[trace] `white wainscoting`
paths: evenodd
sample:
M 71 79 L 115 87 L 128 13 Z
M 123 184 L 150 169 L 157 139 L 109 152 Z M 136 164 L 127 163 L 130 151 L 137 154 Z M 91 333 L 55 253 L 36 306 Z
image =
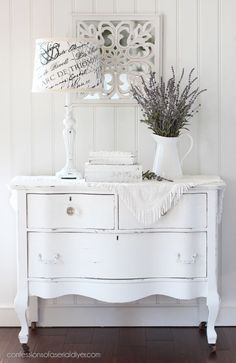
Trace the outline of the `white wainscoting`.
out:
M 235 92 L 236 76 L 235 66 L 236 62 L 236 34 L 235 21 L 236 5 L 235 0 L 59 0 L 5 0 L 0 2 L 0 37 L 2 53 L 0 60 L 1 77 L 0 88 L 1 112 L 0 155 L 0 198 L 1 202 L 0 215 L 0 242 L 1 246 L 0 263 L 0 325 L 16 325 L 17 321 L 12 306 L 16 288 L 14 214 L 9 205 L 9 192 L 6 186 L 13 175 L 27 175 L 52 174 L 64 164 L 64 150 L 62 138 L 62 124 L 64 99 L 64 95 L 31 94 L 32 65 L 34 53 L 34 40 L 39 37 L 66 36 L 72 32 L 72 12 L 86 14 L 163 14 L 163 74 L 168 77 L 172 64 L 179 75 L 183 66 L 187 72 L 194 66 L 199 77 L 200 88 L 207 88 L 207 92 L 201 96 L 202 107 L 200 112 L 192 121 L 191 129 L 195 143 L 193 151 L 186 161 L 184 167 L 185 173 L 221 174 L 228 186 L 225 197 L 222 231 L 221 280 L 222 309 L 217 324 L 236 325 L 236 291 L 235 287 L 236 271 L 236 229 L 235 216 L 236 184 L 235 147 L 236 122 Z M 42 325 L 102 325 L 134 324 L 187 325 L 197 324 L 199 315 L 204 313 L 197 301 L 182 303 L 162 297 L 151 297 L 140 302 L 123 306 L 108 306 L 93 300 L 71 296 L 60 299 L 40 303 L 40 317 Z M 145 170 L 151 167 L 154 150 L 154 143 L 147 128 L 139 122 L 140 114 L 136 106 L 124 105 L 96 106 L 75 107 L 78 134 L 76 152 L 77 164 L 82 169 L 90 150 L 129 150 L 135 152 Z M 187 305 L 188 310 L 181 309 Z

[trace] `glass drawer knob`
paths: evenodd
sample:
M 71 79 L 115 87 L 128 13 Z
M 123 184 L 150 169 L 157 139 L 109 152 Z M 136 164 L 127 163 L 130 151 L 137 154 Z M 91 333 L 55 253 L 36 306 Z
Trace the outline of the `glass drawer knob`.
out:
M 75 208 L 71 207 L 68 207 L 67 210 L 67 214 L 70 215 L 70 216 L 75 214 Z

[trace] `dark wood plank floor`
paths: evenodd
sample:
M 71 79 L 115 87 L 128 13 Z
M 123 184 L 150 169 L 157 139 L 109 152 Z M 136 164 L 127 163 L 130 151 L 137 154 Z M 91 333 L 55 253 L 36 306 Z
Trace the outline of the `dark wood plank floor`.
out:
M 10 362 L 14 363 L 25 362 L 57 362 L 66 363 L 75 362 L 122 363 L 207 363 L 211 362 L 224 363 L 236 363 L 236 327 L 224 327 L 216 329 L 218 333 L 217 354 L 211 354 L 206 340 L 206 335 L 200 333 L 198 328 L 160 328 L 144 327 L 110 328 L 38 328 L 34 331 L 30 332 L 29 344 L 32 357 L 19 357 L 22 351 L 17 337 L 19 330 L 18 328 L 0 328 L 0 363 Z M 56 358 L 48 357 L 49 354 L 57 354 Z M 74 354 L 80 354 L 80 358 L 76 358 Z M 90 358 L 86 357 L 90 354 Z

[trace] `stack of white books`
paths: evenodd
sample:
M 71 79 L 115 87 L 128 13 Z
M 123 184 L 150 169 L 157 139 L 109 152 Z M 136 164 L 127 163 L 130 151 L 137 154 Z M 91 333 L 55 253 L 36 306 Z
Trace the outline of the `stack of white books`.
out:
M 96 152 L 90 152 L 89 157 L 89 161 L 85 165 L 85 180 L 89 182 L 138 182 L 142 180 L 142 169 L 141 165 L 135 163 L 135 158 L 133 154 L 129 152 L 111 151 L 113 152 L 105 151 L 100 151 Z

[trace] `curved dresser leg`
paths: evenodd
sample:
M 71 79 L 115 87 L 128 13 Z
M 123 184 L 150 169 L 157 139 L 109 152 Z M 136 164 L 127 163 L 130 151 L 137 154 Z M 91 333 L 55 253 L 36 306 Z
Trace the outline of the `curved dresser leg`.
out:
M 28 354 L 30 353 L 30 350 L 28 344 L 24 343 L 22 344 L 20 345 L 22 345 L 23 353 Z
M 28 340 L 28 336 L 29 332 L 28 323 L 26 315 L 26 311 L 28 306 L 28 296 L 27 292 L 21 291 L 17 293 L 14 303 L 15 307 L 15 308 L 18 318 L 20 322 L 21 328 L 19 335 L 18 335 L 20 343 L 21 343 L 24 351 L 28 350 L 27 346 Z
M 205 334 L 206 332 L 207 325 L 206 321 L 202 321 L 199 325 L 199 327 L 198 325 L 200 333 Z
M 207 304 L 209 312 L 208 316 L 207 327 L 207 337 L 208 343 L 212 348 L 213 346 L 213 351 L 217 350 L 215 348 L 217 337 L 217 335 L 215 329 L 215 324 L 219 310 L 220 302 L 220 298 L 218 294 L 212 296 L 207 298 Z
M 33 321 L 35 322 L 31 322 L 31 330 L 34 331 L 37 329 L 37 322 Z

